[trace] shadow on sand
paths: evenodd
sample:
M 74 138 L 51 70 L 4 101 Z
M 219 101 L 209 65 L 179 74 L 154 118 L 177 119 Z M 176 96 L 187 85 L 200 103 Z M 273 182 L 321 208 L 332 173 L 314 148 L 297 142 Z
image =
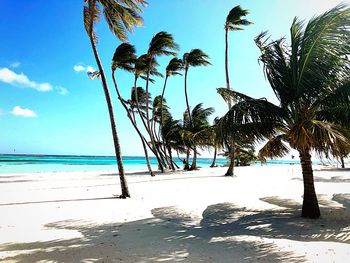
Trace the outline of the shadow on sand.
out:
M 6 251 L 10 256 L 12 251 L 17 254 L 3 259 L 12 262 L 38 262 L 42 261 L 59 262 L 205 262 L 255 262 L 259 261 L 278 262 L 306 262 L 306 258 L 289 250 L 278 246 L 278 240 L 285 240 L 289 242 L 308 241 L 331 241 L 350 244 L 349 214 L 343 214 L 350 209 L 350 195 L 336 194 L 329 202 L 338 202 L 339 210 L 344 212 L 335 224 L 328 212 L 337 208 L 322 207 L 322 212 L 328 216 L 317 220 L 304 219 L 300 217 L 300 204 L 288 199 L 280 199 L 276 197 L 268 197 L 260 199 L 277 207 L 271 210 L 251 210 L 237 206 L 231 203 L 220 203 L 208 206 L 198 218 L 173 206 L 167 207 L 161 207 L 151 210 L 153 217 L 132 222 L 96 225 L 82 221 L 60 221 L 46 225 L 47 230 L 54 230 L 61 229 L 81 232 L 82 238 L 61 239 L 45 242 L 38 242 L 18 244 L 4 244 L 0 246 L 0 252 Z

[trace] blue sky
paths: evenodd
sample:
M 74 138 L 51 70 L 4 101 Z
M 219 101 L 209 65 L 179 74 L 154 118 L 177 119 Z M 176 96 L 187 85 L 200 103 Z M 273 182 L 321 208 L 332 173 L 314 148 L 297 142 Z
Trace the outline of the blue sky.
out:
M 83 1 L 61 0 L 37 0 L 33 1 L 17 0 L 2 0 L 2 17 L 0 21 L 0 132 L 0 153 L 70 154 L 107 155 L 114 154 L 106 104 L 101 86 L 98 80 L 90 81 L 85 72 L 87 67 L 96 67 L 91 48 L 82 23 L 82 11 Z M 230 68 L 231 86 L 235 89 L 255 97 L 265 97 L 272 101 L 276 101 L 257 61 L 259 53 L 252 39 L 261 32 L 268 30 L 273 39 L 284 36 L 288 39 L 289 29 L 294 16 L 307 20 L 315 14 L 319 14 L 342 2 L 350 4 L 350 1 L 326 0 L 266 0 L 262 1 L 250 0 L 233 1 L 225 0 L 149 0 L 149 5 L 144 11 L 144 26 L 136 29 L 129 37 L 129 41 L 136 46 L 138 54 L 146 52 L 151 37 L 159 31 L 166 31 L 172 34 L 181 48 L 179 56 L 194 48 L 200 48 L 210 56 L 212 66 L 203 68 L 191 68 L 188 77 L 189 100 L 192 107 L 202 101 L 206 107 L 215 107 L 215 112 L 213 117 L 223 115 L 227 106 L 216 92 L 216 88 L 225 86 L 224 63 L 224 33 L 223 26 L 227 14 L 232 7 L 238 4 L 251 11 L 247 18 L 255 23 L 241 32 L 230 33 L 229 39 L 230 45 L 229 64 Z M 123 155 L 142 155 L 142 148 L 139 139 L 127 119 L 123 109 L 116 100 L 116 94 L 112 92 Z M 110 32 L 103 20 L 97 27 L 99 38 L 98 48 L 109 80 L 111 91 L 110 63 L 114 50 L 120 43 Z M 179 119 L 185 109 L 183 77 L 177 76 L 169 79 L 165 96 L 174 116 Z M 132 84 L 132 76 L 125 72 L 117 72 L 117 78 L 124 97 L 128 98 Z M 159 95 L 163 84 L 163 79 L 157 79 L 156 83 L 149 88 L 153 95 Z M 159 70 L 163 71 L 171 57 L 161 57 Z

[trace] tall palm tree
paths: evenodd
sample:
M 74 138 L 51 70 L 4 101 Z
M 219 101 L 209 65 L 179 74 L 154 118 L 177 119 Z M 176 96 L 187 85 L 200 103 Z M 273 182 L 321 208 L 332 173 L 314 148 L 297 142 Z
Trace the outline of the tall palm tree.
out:
M 226 88 L 230 90 L 231 89 L 230 84 L 228 64 L 228 31 L 239 31 L 243 30 L 242 26 L 246 26 L 252 24 L 251 22 L 243 18 L 245 16 L 249 14 L 248 10 L 243 9 L 238 5 L 231 9 L 226 19 L 225 25 L 224 30 L 225 28 L 225 62 L 226 84 Z M 228 176 L 234 176 L 234 169 L 235 149 L 234 139 L 226 145 L 228 149 L 229 159 L 229 164 L 228 169 L 225 175 Z M 227 102 L 229 110 L 231 108 L 233 101 L 229 100 Z
M 151 40 L 147 53 L 149 60 L 148 69 L 146 77 L 146 95 L 148 94 L 149 88 L 149 80 L 153 61 L 155 60 L 156 56 L 167 55 L 171 55 L 176 56 L 176 52 L 173 51 L 180 49 L 178 45 L 174 40 L 173 36 L 167 32 L 161 31 L 154 36 Z M 159 150 L 155 142 L 155 139 L 151 131 L 150 121 L 149 114 L 149 107 L 150 106 L 146 105 L 146 116 L 147 128 L 151 136 L 150 137 L 152 145 L 155 151 L 160 154 Z M 160 162 L 159 167 L 163 173 L 164 171 L 164 167 Z
M 245 19 L 242 18 L 250 13 L 248 12 L 250 11 L 241 8 L 240 5 L 238 5 L 231 9 L 226 19 L 225 25 L 224 30 L 225 28 L 225 62 L 226 84 L 226 89 L 230 89 L 229 71 L 228 68 L 228 32 L 231 31 L 240 31 L 244 29 L 240 26 L 246 26 L 251 24 L 253 23 Z M 231 103 L 229 100 L 228 105 L 229 109 L 231 107 Z
M 339 144 L 350 145 L 349 139 L 350 107 L 350 76 L 348 55 L 350 54 L 349 40 L 350 16 L 350 9 L 343 5 L 339 5 L 325 13 L 310 20 L 304 28 L 303 23 L 294 18 L 291 28 L 291 46 L 287 45 L 284 38 L 274 41 L 267 41 L 265 32 L 256 37 L 256 43 L 261 52 L 260 60 L 263 64 L 266 76 L 279 102 L 278 106 L 268 102 L 264 99 L 255 99 L 239 93 L 226 90 L 226 94 L 238 100 L 237 104 L 232 107 L 224 117 L 222 122 L 228 132 L 232 133 L 247 127 L 248 135 L 266 137 L 268 141 L 259 152 L 261 158 L 279 157 L 285 155 L 289 149 L 288 145 L 299 152 L 304 185 L 302 216 L 309 218 L 318 218 L 320 214 L 314 183 L 311 156 L 311 151 L 329 156 Z
M 181 75 L 180 71 L 183 70 L 183 61 L 180 59 L 176 58 L 172 58 L 169 62 L 166 68 L 166 72 L 164 84 L 161 96 L 161 103 L 163 102 L 165 90 L 167 85 L 167 81 L 170 76 L 179 75 Z M 161 126 L 163 125 L 163 114 L 161 114 Z M 161 113 L 163 112 L 163 104 L 161 104 Z
M 147 168 L 151 176 L 154 176 L 154 174 L 150 164 L 147 148 L 147 142 L 138 127 L 132 111 L 134 109 L 129 109 L 127 103 L 121 96 L 115 77 L 115 72 L 117 68 L 130 72 L 133 72 L 136 59 L 136 50 L 134 46 L 127 43 L 122 43 L 117 47 L 113 56 L 112 63 L 112 77 L 113 81 L 119 100 L 127 113 L 127 115 L 132 124 L 140 138 L 144 150 Z
M 164 167 L 165 163 L 163 162 L 162 157 L 159 152 L 153 136 L 150 124 L 149 115 L 147 115 L 148 109 L 149 109 L 149 105 L 151 101 L 149 97 L 149 91 L 145 92 L 144 104 L 145 108 L 141 111 L 139 104 L 138 92 L 136 92 L 137 82 L 139 77 L 146 80 L 146 88 L 149 81 L 154 82 L 155 81 L 149 77 L 154 76 L 163 77 L 163 75 L 157 71 L 157 66 L 159 66 L 155 58 L 151 59 L 151 57 L 147 54 L 143 54 L 136 59 L 134 66 L 134 90 L 136 105 L 137 110 L 140 118 L 150 139 L 150 143 L 152 151 L 156 158 L 158 163 L 158 167 L 160 168 L 161 172 L 164 172 Z
M 193 125 L 189 103 L 187 92 L 187 78 L 189 67 L 205 66 L 212 65 L 209 61 L 209 56 L 199 49 L 193 49 L 189 52 L 184 54 L 183 56 L 183 60 L 185 72 L 184 80 L 185 96 L 188 115 L 190 124 Z
M 132 31 L 134 26 L 142 25 L 142 17 L 138 14 L 142 11 L 141 7 L 146 5 L 146 1 L 142 0 L 132 0 L 128 1 L 120 0 L 84 0 L 84 7 L 83 11 L 84 19 L 84 25 L 89 38 L 90 42 L 98 68 L 100 75 L 109 113 L 110 124 L 111 126 L 115 152 L 117 161 L 122 193 L 121 198 L 131 197 L 128 188 L 123 165 L 119 141 L 114 117 L 112 101 L 111 100 L 108 86 L 103 67 L 97 49 L 97 36 L 94 30 L 95 23 L 99 21 L 101 14 L 101 8 L 103 9 L 103 13 L 109 27 L 113 34 L 122 41 L 127 41 L 126 31 Z

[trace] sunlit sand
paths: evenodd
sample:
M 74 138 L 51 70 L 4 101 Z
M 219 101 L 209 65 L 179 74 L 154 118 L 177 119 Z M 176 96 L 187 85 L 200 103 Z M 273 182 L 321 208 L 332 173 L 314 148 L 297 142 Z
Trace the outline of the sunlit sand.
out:
M 115 198 L 120 189 L 118 179 L 115 175 L 92 172 L 86 173 L 44 173 L 0 176 L 0 262 L 258 262 L 347 262 L 350 256 L 350 174 L 348 170 L 315 166 L 315 182 L 322 215 L 318 220 L 304 219 L 300 217 L 303 188 L 300 167 L 296 165 L 269 167 L 240 167 L 235 169 L 237 177 L 224 177 L 225 168 L 202 169 L 194 172 L 180 172 L 168 174 L 158 174 L 154 179 L 144 174 L 127 175 L 132 198 L 125 200 Z

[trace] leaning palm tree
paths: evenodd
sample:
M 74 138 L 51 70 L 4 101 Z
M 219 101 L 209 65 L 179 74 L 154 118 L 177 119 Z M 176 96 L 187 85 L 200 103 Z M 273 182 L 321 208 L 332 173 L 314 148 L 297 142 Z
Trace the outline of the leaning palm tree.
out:
M 153 36 L 148 48 L 147 55 L 149 60 L 148 64 L 148 68 L 146 78 L 146 95 L 148 94 L 149 88 L 149 80 L 153 61 L 156 59 L 156 56 L 167 55 L 171 55 L 175 56 L 177 54 L 174 51 L 178 50 L 179 48 L 178 44 L 175 41 L 172 35 L 166 32 L 162 31 Z M 150 135 L 151 142 L 154 149 L 157 154 L 161 155 L 160 151 L 155 142 L 155 139 L 151 131 L 151 128 L 149 114 L 149 107 L 150 106 L 146 105 L 146 115 L 147 129 Z M 164 172 L 164 166 L 159 162 L 159 167 L 162 172 Z
M 103 9 L 103 13 L 110 29 L 115 36 L 122 41 L 127 41 L 126 31 L 132 31 L 134 26 L 142 25 L 142 17 L 138 14 L 142 11 L 141 7 L 146 5 L 146 1 L 142 0 L 132 0 L 128 1 L 120 0 L 84 0 L 84 8 L 83 12 L 84 16 L 84 25 L 88 35 L 101 78 L 103 88 L 108 108 L 110 123 L 112 131 L 114 146 L 118 167 L 122 193 L 120 198 L 126 198 L 130 196 L 124 171 L 120 147 L 113 110 L 113 107 L 107 82 L 102 64 L 97 49 L 97 36 L 94 30 L 95 23 L 99 21 L 101 14 L 101 9 Z
M 188 115 L 189 121 L 190 124 L 193 125 L 189 103 L 187 92 L 187 78 L 189 67 L 204 66 L 210 65 L 212 64 L 208 61 L 209 57 L 209 56 L 199 49 L 194 49 L 189 52 L 184 54 L 183 56 L 183 60 L 185 72 L 184 81 L 185 96 Z
M 177 58 L 174 58 L 170 60 L 166 68 L 166 72 L 164 84 L 161 97 L 161 103 L 163 102 L 165 90 L 167 85 L 167 81 L 170 76 L 179 75 L 181 75 L 180 71 L 183 70 L 183 62 L 182 60 Z M 163 114 L 161 114 L 161 126 L 163 125 Z M 161 113 L 163 112 L 163 104 L 161 104 Z
M 265 136 L 268 140 L 259 152 L 260 159 L 284 156 L 289 150 L 288 145 L 299 152 L 304 185 L 302 216 L 309 218 L 317 218 L 321 215 L 315 190 L 311 157 L 312 150 L 320 155 L 330 156 L 338 145 L 350 145 L 349 139 L 350 107 L 350 74 L 348 57 L 350 53 L 349 41 L 350 37 L 350 9 L 344 5 L 340 5 L 327 12 L 310 20 L 304 28 L 302 23 L 295 18 L 291 27 L 291 46 L 287 45 L 284 38 L 274 41 L 266 40 L 266 33 L 260 34 L 256 39 L 256 43 L 261 52 L 260 60 L 263 64 L 266 76 L 279 102 L 278 106 L 268 102 L 264 99 L 255 99 L 233 91 L 221 90 L 225 94 L 238 100 L 237 104 L 233 106 L 225 116 L 223 122 L 228 132 L 232 133 L 241 126 L 249 127 L 252 132 L 245 134 Z
M 120 102 L 124 108 L 131 123 L 135 129 L 141 140 L 145 155 L 146 163 L 148 170 L 151 176 L 154 176 L 154 174 L 150 164 L 147 148 L 147 142 L 141 132 L 137 125 L 136 121 L 135 116 L 132 111 L 132 109 L 129 109 L 127 101 L 124 100 L 121 95 L 115 78 L 115 72 L 118 68 L 124 70 L 128 72 L 133 72 L 136 59 L 136 50 L 134 46 L 127 43 L 121 43 L 116 49 L 112 59 L 112 77 L 115 88 Z

